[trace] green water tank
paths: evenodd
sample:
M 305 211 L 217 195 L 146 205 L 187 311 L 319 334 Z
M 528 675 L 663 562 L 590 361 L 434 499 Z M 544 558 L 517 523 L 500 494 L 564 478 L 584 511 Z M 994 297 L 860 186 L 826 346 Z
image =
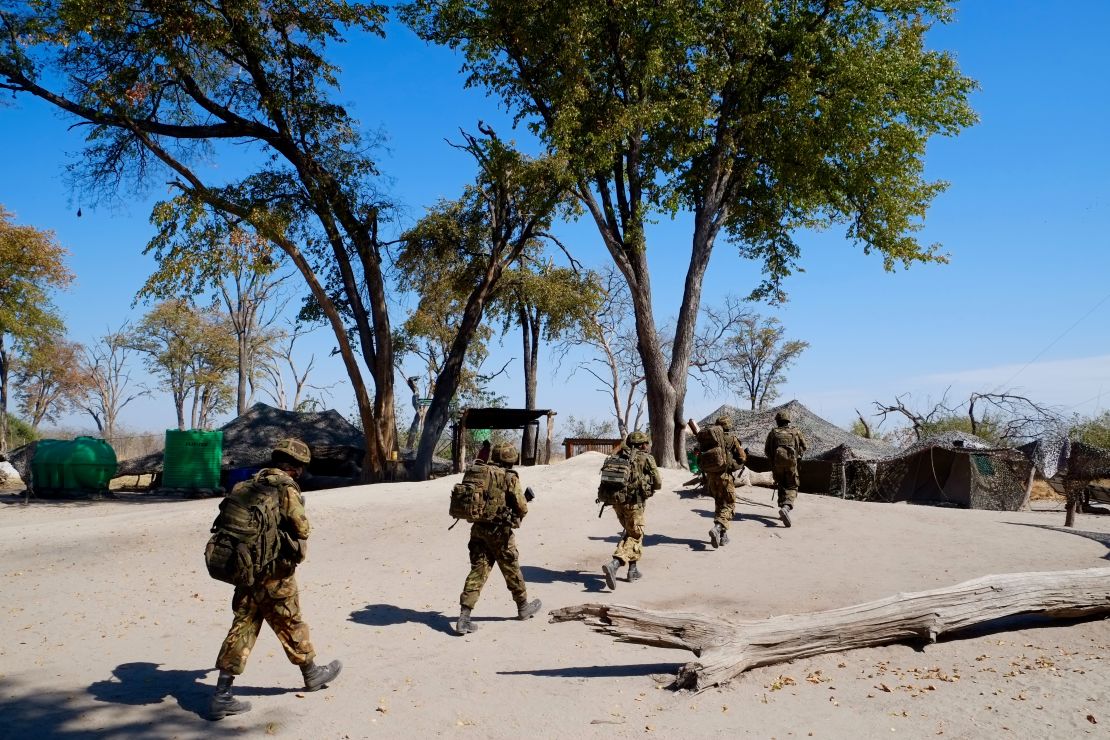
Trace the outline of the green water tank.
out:
M 78 491 L 101 492 L 108 490 L 109 484 L 117 469 L 117 459 L 113 448 L 103 439 L 85 436 L 70 440 L 41 440 L 37 443 L 31 465 L 34 490 L 41 495 L 47 495 L 51 492 L 74 492 Z
M 205 489 L 214 489 L 219 486 L 222 457 L 223 430 L 208 431 L 194 430 L 166 430 L 162 486 L 166 488 Z

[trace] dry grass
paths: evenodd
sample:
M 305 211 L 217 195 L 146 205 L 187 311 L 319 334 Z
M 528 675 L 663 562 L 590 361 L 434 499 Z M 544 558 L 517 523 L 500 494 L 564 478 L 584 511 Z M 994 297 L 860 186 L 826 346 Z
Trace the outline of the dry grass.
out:
M 1066 501 L 1065 497 L 1061 494 L 1056 492 L 1044 479 L 1036 478 L 1032 485 L 1030 497 L 1030 501 Z

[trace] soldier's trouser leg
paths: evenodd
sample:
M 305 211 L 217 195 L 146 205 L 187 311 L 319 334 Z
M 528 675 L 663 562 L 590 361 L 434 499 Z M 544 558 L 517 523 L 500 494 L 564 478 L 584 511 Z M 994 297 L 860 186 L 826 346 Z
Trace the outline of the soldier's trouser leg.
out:
M 264 610 L 264 617 L 277 636 L 290 662 L 298 666 L 308 665 L 314 660 L 315 652 L 310 640 L 309 627 L 303 619 L 299 602 L 299 590 L 293 575 L 265 585 L 269 603 L 268 608 Z
M 714 522 L 720 525 L 723 530 L 728 530 L 733 519 L 736 502 L 735 488 L 733 479 L 730 474 L 716 474 L 709 477 L 716 505 L 714 518 Z
M 613 508 L 624 531 L 623 535 L 612 556 L 626 563 L 637 562 L 642 556 L 642 548 L 644 535 L 645 509 L 644 504 L 615 504 Z
M 788 505 L 792 507 L 794 506 L 800 484 L 798 472 L 795 468 L 794 470 L 787 470 L 775 476 L 778 490 L 778 504 L 780 507 Z
M 519 554 L 515 542 L 515 537 L 509 528 L 507 537 L 502 534 L 495 554 L 497 563 L 505 580 L 506 585 L 518 607 L 527 602 L 527 587 L 521 569 L 519 561 Z
M 218 669 L 233 675 L 241 675 L 259 634 L 263 620 L 261 606 L 250 589 L 240 586 L 235 588 L 232 603 L 234 615 L 232 624 L 219 652 L 216 663 Z
M 465 582 L 460 598 L 461 607 L 473 609 L 477 602 L 481 591 L 489 575 L 494 559 L 485 541 L 476 535 L 472 528 L 471 538 L 468 544 L 471 568 Z

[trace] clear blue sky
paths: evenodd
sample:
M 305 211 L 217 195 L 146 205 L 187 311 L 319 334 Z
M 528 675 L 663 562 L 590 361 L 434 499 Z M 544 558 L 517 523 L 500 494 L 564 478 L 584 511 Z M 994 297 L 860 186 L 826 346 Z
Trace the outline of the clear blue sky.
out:
M 1030 0 L 961 2 L 955 22 L 932 32 L 931 45 L 955 51 L 963 71 L 979 81 L 982 89 L 972 99 L 982 123 L 953 139 L 937 139 L 929 146 L 927 175 L 951 182 L 928 214 L 923 241 L 941 243 L 952 262 L 885 274 L 879 262 L 833 232 L 803 237 L 803 273 L 788 280 L 791 301 L 781 308 L 756 307 L 783 320 L 789 335 L 811 343 L 791 372 L 782 399 L 796 398 L 836 423 L 850 425 L 856 408 L 867 414 L 872 402 L 911 392 L 915 404 L 938 399 L 948 386 L 954 399 L 974 390 L 1008 389 L 1084 414 L 1095 414 L 1110 405 L 1110 182 L 1110 69 L 1104 35 L 1110 24 L 1110 2 L 1087 0 L 1058 6 Z M 145 194 L 126 194 L 120 204 L 95 206 L 68 188 L 64 168 L 81 144 L 81 134 L 46 106 L 23 97 L 0 106 L 0 132 L 5 143 L 0 201 L 21 223 L 54 230 L 70 252 L 77 285 L 56 298 L 73 339 L 86 342 L 144 311 L 130 304 L 153 264 L 140 253 L 152 232 L 148 222 L 150 204 L 167 192 L 156 177 Z M 437 198 L 454 197 L 473 174 L 467 158 L 444 142 L 485 119 L 507 136 L 511 122 L 480 90 L 464 90 L 456 57 L 443 49 L 427 47 L 398 25 L 385 40 L 356 39 L 338 52 L 344 71 L 340 98 L 366 126 L 387 136 L 380 165 L 411 223 Z M 690 233 L 682 222 L 657 224 L 649 245 L 658 319 L 672 318 L 678 307 Z M 539 405 L 580 417 L 602 419 L 607 409 L 586 375 L 552 377 L 553 358 L 542 356 Z M 745 294 L 760 280 L 757 269 L 722 242 L 715 251 L 704 293 L 707 304 L 728 293 Z M 329 339 L 323 330 L 304 347 L 318 356 L 314 382 L 335 384 L 331 404 L 345 413 L 351 406 L 342 368 L 328 353 Z M 121 421 L 134 430 L 157 430 L 173 425 L 172 402 L 161 394 L 126 409 Z M 492 367 L 517 358 L 497 387 L 513 405 L 522 402 L 519 335 L 511 332 L 489 362 Z M 601 267 L 606 259 L 592 226 L 585 222 L 564 227 L 586 266 Z M 741 403 L 737 398 L 705 393 L 692 381 L 686 415 L 698 418 L 723 403 Z M 408 412 L 403 392 L 398 409 L 402 425 Z

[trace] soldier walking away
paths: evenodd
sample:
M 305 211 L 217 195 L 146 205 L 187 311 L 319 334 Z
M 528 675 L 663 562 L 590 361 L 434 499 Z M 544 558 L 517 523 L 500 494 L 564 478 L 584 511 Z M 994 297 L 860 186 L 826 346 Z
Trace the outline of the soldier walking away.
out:
M 526 584 L 521 569 L 513 529 L 518 528 L 528 511 L 527 500 L 521 487 L 518 474 L 511 468 L 519 460 L 519 454 L 513 445 L 504 442 L 492 447 L 490 464 L 475 462 L 464 475 L 464 482 L 456 486 L 456 490 L 469 484 L 468 479 L 489 481 L 478 485 L 486 486 L 489 490 L 481 492 L 488 513 L 474 517 L 468 546 L 471 568 L 460 596 L 460 614 L 454 631 L 461 636 L 474 631 L 478 626 L 471 621 L 472 612 L 494 564 L 498 565 L 518 609 L 517 618 L 521 620 L 532 618 L 542 606 L 540 599 L 528 600 Z
M 792 512 L 796 499 L 800 483 L 799 479 L 798 462 L 803 456 L 806 449 L 806 441 L 801 431 L 792 425 L 789 411 L 778 411 L 775 417 L 777 427 L 769 432 L 765 445 L 765 455 L 771 463 L 773 476 L 778 495 L 779 517 L 784 526 L 788 528 L 792 526 Z
M 271 453 L 271 463 L 249 480 L 236 485 L 221 505 L 206 554 L 210 572 L 216 577 L 232 582 L 251 581 L 247 584 L 237 583 L 232 600 L 234 620 L 215 661 L 219 674 L 216 690 L 210 702 L 209 717 L 213 720 L 249 711 L 251 704 L 232 697 L 233 680 L 243 672 L 264 620 L 272 628 L 290 661 L 301 668 L 305 691 L 317 691 L 335 679 L 343 667 L 338 659 L 322 666 L 315 664 L 315 651 L 310 641 L 308 624 L 302 618 L 295 569 L 305 556 L 310 527 L 304 508 L 304 499 L 296 481 L 311 460 L 309 447 L 300 439 L 284 439 L 277 443 Z M 246 542 L 231 540 L 230 569 L 239 568 L 238 574 L 216 573 L 217 553 L 227 549 L 226 538 L 245 531 L 244 527 L 235 527 L 236 512 L 246 512 L 246 522 L 262 520 L 255 537 Z M 221 527 L 230 520 L 230 526 L 226 530 Z
M 627 580 L 631 582 L 643 577 L 637 565 L 641 558 L 644 533 L 646 500 L 662 487 L 662 479 L 653 456 L 646 451 L 651 441 L 645 432 L 635 431 L 628 435 L 620 451 L 606 460 L 602 467 L 602 481 L 599 487 L 598 502 L 612 506 L 623 529 L 623 533 L 610 562 L 602 568 L 608 588 L 615 590 L 617 572 L 624 564 L 628 564 Z
M 746 454 L 740 442 L 730 431 L 730 419 L 725 416 L 721 416 L 698 434 L 699 453 L 698 458 L 699 468 L 705 472 L 709 490 L 715 501 L 714 523 L 708 534 L 714 550 L 729 543 L 728 530 L 734 517 L 736 498 L 733 473 L 743 468 L 746 461 Z

